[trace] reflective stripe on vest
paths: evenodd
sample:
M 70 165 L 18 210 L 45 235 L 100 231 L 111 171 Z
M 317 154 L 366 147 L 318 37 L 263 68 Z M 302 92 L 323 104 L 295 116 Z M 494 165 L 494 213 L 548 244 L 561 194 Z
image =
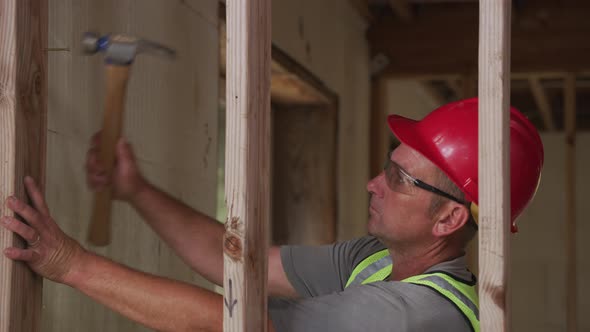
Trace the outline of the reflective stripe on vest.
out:
M 455 279 L 449 275 L 438 272 L 434 272 L 411 277 L 401 281 L 404 282 L 425 286 L 434 290 L 439 294 L 449 300 L 456 306 L 469 322 L 473 331 L 479 332 L 479 320 L 478 297 L 475 287 Z M 345 288 L 355 285 L 362 285 L 377 281 L 381 281 L 386 280 L 391 273 L 392 269 L 392 264 L 391 257 L 388 250 L 384 249 L 371 255 L 359 263 L 354 269 L 346 284 Z
M 478 296 L 475 287 L 462 282 L 455 279 L 451 276 L 444 273 L 427 273 L 402 280 L 402 282 L 406 282 L 418 285 L 426 286 L 436 291 L 449 300 L 460 310 L 470 323 L 473 331 L 480 332 L 479 319 Z
M 391 273 L 392 269 L 392 261 L 388 250 L 384 249 L 373 254 L 363 260 L 356 266 L 348 280 L 345 288 L 354 285 L 365 284 L 377 281 L 385 280 Z

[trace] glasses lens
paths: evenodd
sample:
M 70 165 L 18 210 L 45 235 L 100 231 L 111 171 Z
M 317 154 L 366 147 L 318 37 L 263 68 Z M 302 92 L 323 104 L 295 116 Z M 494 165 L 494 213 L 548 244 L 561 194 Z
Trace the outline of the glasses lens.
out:
M 387 159 L 384 169 L 384 173 L 388 187 L 393 191 L 409 195 L 414 195 L 415 191 L 415 187 L 413 182 L 411 178 L 401 170 L 397 164 L 393 162 L 389 159 Z

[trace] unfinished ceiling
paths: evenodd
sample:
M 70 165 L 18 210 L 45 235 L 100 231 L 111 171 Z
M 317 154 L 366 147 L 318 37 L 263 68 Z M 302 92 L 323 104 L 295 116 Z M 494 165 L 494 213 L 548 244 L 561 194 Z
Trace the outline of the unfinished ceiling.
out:
M 479 8 L 477 0 L 350 0 L 369 23 L 368 35 L 373 61 L 373 74 L 384 77 L 414 79 L 422 82 L 433 98 L 441 103 L 477 95 L 478 27 Z M 570 74 L 576 77 L 577 130 L 590 130 L 590 44 L 587 39 L 590 34 L 590 0 L 514 0 L 512 16 L 511 70 L 512 74 L 511 95 L 511 104 L 523 111 L 540 130 L 563 130 L 564 79 Z

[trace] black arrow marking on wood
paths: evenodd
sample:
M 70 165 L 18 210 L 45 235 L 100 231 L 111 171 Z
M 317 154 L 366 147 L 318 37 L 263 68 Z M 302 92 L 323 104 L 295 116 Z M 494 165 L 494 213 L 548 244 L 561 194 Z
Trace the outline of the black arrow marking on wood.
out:
M 232 279 L 229 279 L 229 303 L 227 298 L 224 298 L 225 305 L 229 311 L 230 318 L 232 318 L 233 314 L 233 309 L 234 307 L 237 303 L 237 299 L 235 299 L 233 298 L 233 294 Z

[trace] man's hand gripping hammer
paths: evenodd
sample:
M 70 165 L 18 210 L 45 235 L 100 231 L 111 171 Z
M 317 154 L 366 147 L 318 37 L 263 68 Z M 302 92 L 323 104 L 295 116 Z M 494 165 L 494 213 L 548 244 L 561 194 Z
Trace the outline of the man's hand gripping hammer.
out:
M 91 33 L 86 33 L 83 37 L 82 41 L 84 52 L 91 55 L 100 52 L 105 53 L 106 79 L 106 95 L 104 115 L 101 137 L 99 161 L 102 165 L 108 176 L 112 175 L 115 162 L 115 150 L 117 142 L 121 135 L 126 91 L 130 68 L 136 56 L 142 53 L 164 56 L 170 58 L 176 57 L 174 51 L 160 44 L 126 35 L 111 35 L 101 36 Z M 88 241 L 97 246 L 103 246 L 110 243 L 111 228 L 110 224 L 111 212 L 112 187 L 107 187 L 95 193 L 91 223 L 88 235 Z

